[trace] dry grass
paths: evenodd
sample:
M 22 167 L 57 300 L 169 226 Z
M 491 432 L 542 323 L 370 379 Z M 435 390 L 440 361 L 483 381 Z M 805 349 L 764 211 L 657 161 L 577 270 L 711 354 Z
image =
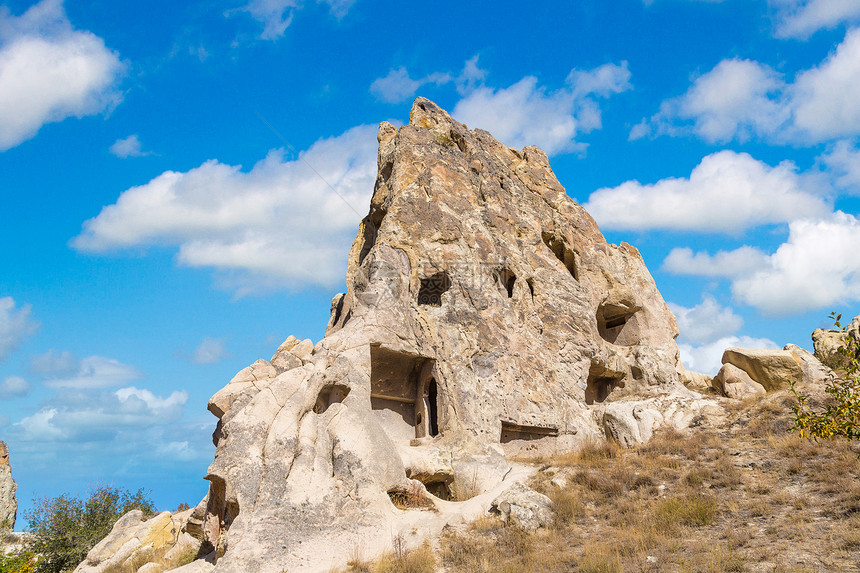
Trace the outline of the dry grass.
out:
M 498 573 L 555 572 L 630 573 L 637 572 L 709 572 L 791 573 L 830 571 L 860 571 L 860 444 L 841 440 L 814 442 L 791 433 L 791 395 L 779 392 L 757 400 L 728 403 L 729 419 L 719 427 L 698 426 L 687 432 L 663 431 L 639 449 L 623 450 L 615 444 L 590 443 L 578 452 L 540 461 L 542 468 L 530 486 L 552 498 L 556 516 L 552 525 L 533 534 L 505 525 L 496 517 L 484 517 L 462 530 L 445 533 L 437 557 L 443 572 Z M 374 569 L 392 561 L 388 555 L 376 563 L 368 563 L 351 571 L 422 571 L 426 569 Z M 564 488 L 550 483 L 555 476 L 564 476 Z
M 443 538 L 440 558 L 445 571 L 493 573 L 526 571 L 559 572 L 743 572 L 860 571 L 860 445 L 842 440 L 813 442 L 789 432 L 791 425 L 790 396 L 784 393 L 732 404 L 729 419 L 722 427 L 697 427 L 686 433 L 662 431 L 643 447 L 624 451 L 614 444 L 588 444 L 581 452 L 543 461 L 543 469 L 531 486 L 549 496 L 555 504 L 556 519 L 552 527 L 529 534 L 488 518 Z M 564 475 L 567 486 L 560 488 L 549 482 L 555 475 Z

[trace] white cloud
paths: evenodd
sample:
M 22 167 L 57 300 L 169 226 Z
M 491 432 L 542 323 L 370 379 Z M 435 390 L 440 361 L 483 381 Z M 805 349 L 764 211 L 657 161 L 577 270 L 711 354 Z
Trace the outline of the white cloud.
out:
M 818 30 L 833 28 L 840 24 L 860 21 L 860 4 L 855 0 L 770 0 L 770 4 L 776 9 L 777 37 L 806 39 Z
M 835 187 L 853 194 L 860 194 L 860 149 L 843 139 L 830 146 L 827 152 L 819 158 L 833 178 Z
M 574 70 L 568 75 L 566 87 L 556 91 L 549 91 L 538 83 L 537 77 L 528 76 L 505 89 L 495 89 L 488 87 L 478 87 L 459 101 L 451 115 L 473 128 L 481 128 L 492 132 L 496 138 L 510 146 L 518 148 L 529 145 L 537 145 L 550 155 L 578 150 L 584 147 L 574 140 L 579 133 L 586 133 L 601 127 L 600 110 L 595 98 L 604 97 L 630 89 L 630 73 L 624 61 L 621 65 L 606 64 L 593 70 L 585 71 Z
M 44 0 L 19 17 L 12 16 L 7 7 L 0 7 L 0 152 L 10 148 L 34 136 L 44 124 L 59 121 L 69 117 L 79 117 L 99 113 L 119 103 L 122 95 L 113 87 L 124 68 L 117 54 L 106 47 L 102 39 L 89 32 L 74 30 L 65 15 L 61 0 Z
M 178 245 L 178 262 L 193 267 L 212 267 L 229 274 L 225 280 L 243 293 L 285 286 L 298 287 L 314 284 L 332 286 L 342 279 L 347 253 L 372 192 L 376 175 L 376 126 L 354 127 L 340 136 L 318 141 L 297 160 L 285 161 L 282 151 L 273 151 L 248 172 L 213 160 L 185 173 L 167 171 L 142 186 L 131 188 L 122 193 L 115 204 L 105 207 L 98 216 L 85 222 L 82 233 L 71 242 L 76 249 L 97 252 L 153 245 Z
M 111 145 L 109 149 L 110 153 L 120 158 L 137 157 L 152 155 L 152 152 L 144 151 L 142 149 L 142 145 L 137 134 L 133 134 L 125 138 L 119 139 Z
M 213 364 L 224 358 L 227 354 L 223 339 L 215 339 L 206 337 L 190 357 L 195 364 Z
M 79 361 L 77 371 L 68 376 L 51 378 L 45 381 L 46 386 L 56 388 L 91 389 L 115 386 L 140 378 L 140 374 L 137 370 L 114 359 L 98 356 L 90 356 Z
M 111 392 L 87 392 L 62 396 L 54 400 L 55 404 L 47 406 L 30 416 L 24 418 L 14 425 L 22 434 L 22 439 L 29 441 L 43 441 L 108 442 L 124 431 L 137 431 L 174 422 L 182 416 L 183 408 L 188 399 L 186 391 L 174 391 L 166 398 L 157 396 L 148 390 L 128 387 Z
M 29 304 L 16 309 L 16 304 L 13 297 L 6 297 L 0 297 L 0 362 L 5 361 L 9 356 L 24 340 L 35 332 L 39 324 L 31 318 L 31 308 Z
M 30 370 L 35 373 L 44 374 L 70 375 L 77 371 L 80 367 L 80 362 L 71 352 L 67 351 L 58 352 L 54 349 L 50 349 L 45 353 L 31 357 L 30 362 Z
M 860 134 L 860 98 L 854 97 L 860 90 L 860 28 L 849 31 L 841 44 L 818 66 L 799 72 L 791 84 L 769 67 L 756 61 L 735 59 L 722 61 L 714 69 L 695 79 L 689 90 L 682 96 L 664 101 L 658 114 L 631 129 L 630 138 L 634 139 L 650 134 L 675 135 L 693 133 L 710 142 L 726 142 L 736 138 L 741 141 L 757 138 L 773 142 L 809 144 Z
M 860 239 L 860 221 L 853 215 L 838 211 L 826 218 L 797 220 L 790 223 L 788 239 L 772 254 L 765 257 L 758 266 L 740 264 L 730 265 L 722 272 L 718 260 L 747 261 L 759 256 L 745 247 L 744 252 L 734 251 L 720 253 L 715 257 L 705 254 L 690 254 L 675 255 L 676 261 L 664 263 L 666 268 L 679 273 L 710 276 L 724 276 L 732 280 L 732 292 L 736 299 L 770 315 L 784 315 L 860 302 Z
M 735 279 L 732 289 L 736 298 L 769 314 L 779 315 L 816 309 L 824 309 L 836 305 L 860 302 L 860 221 L 853 215 L 837 212 L 828 218 L 816 220 L 800 220 L 790 223 L 788 240 L 769 257 L 768 264 L 752 273 Z
M 746 275 L 760 268 L 767 264 L 768 256 L 760 249 L 748 246 L 744 246 L 730 251 L 719 251 L 713 256 L 703 252 L 695 253 L 688 247 L 678 247 L 671 250 L 664 261 L 662 269 L 677 274 L 683 274 L 713 277 L 733 277 Z
M 681 338 L 692 343 L 706 343 L 732 335 L 740 329 L 743 324 L 743 319 L 734 313 L 731 308 L 721 306 L 712 295 L 704 294 L 701 303 L 691 308 L 684 307 L 673 303 L 668 303 L 669 307 L 675 315 L 678 325 Z
M 671 178 L 661 180 L 654 184 L 642 184 L 637 181 L 628 181 L 616 187 L 599 189 L 592 194 L 584 207 L 603 228 L 644 230 L 658 228 L 698 232 L 718 232 L 737 233 L 748 228 L 764 224 L 786 222 L 801 216 L 822 216 L 831 210 L 830 203 L 814 192 L 806 189 L 806 182 L 791 162 L 784 162 L 773 168 L 747 154 L 726 150 L 706 156 L 693 170 L 689 178 Z
M 417 80 L 410 77 L 409 72 L 402 66 L 390 70 L 387 76 L 377 79 L 370 85 L 370 91 L 377 99 L 390 103 L 400 103 L 413 98 L 421 87 L 428 84 L 443 85 L 453 82 L 461 95 L 469 93 L 481 85 L 487 74 L 485 70 L 481 69 L 478 65 L 479 56 L 475 55 L 465 63 L 461 73 L 456 76 L 443 72 L 435 72 Z
M 302 3 L 297 0 L 251 0 L 248 4 L 237 10 L 249 13 L 253 18 L 264 24 L 264 28 L 260 37 L 264 39 L 275 40 L 282 37 L 292 21 L 295 10 L 302 8 Z M 328 5 L 331 14 L 338 18 L 344 17 L 356 0 L 318 0 L 318 3 Z M 228 15 L 236 11 L 230 10 Z
M 733 347 L 768 349 L 776 349 L 780 348 L 768 338 L 754 338 L 746 336 L 729 336 L 701 345 L 695 345 L 679 343 L 679 348 L 682 362 L 687 370 L 701 372 L 713 376 L 718 372 L 721 366 L 721 358 L 726 348 Z
M 30 387 L 29 383 L 24 379 L 18 376 L 8 376 L 0 384 L 0 398 L 7 399 L 15 397 L 20 397 L 26 395 Z
M 860 29 L 855 29 L 848 32 L 844 40 L 830 56 L 817 67 L 800 73 L 791 89 L 791 100 L 794 117 L 794 128 L 813 141 L 821 141 L 836 137 L 851 136 L 860 133 L 860 98 L 856 97 L 860 90 Z

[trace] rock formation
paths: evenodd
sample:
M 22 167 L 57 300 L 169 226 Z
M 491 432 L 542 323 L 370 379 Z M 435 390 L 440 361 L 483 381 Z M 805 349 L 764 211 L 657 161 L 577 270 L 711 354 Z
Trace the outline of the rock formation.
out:
M 860 340 L 860 316 L 856 316 L 853 320 L 851 324 L 846 326 L 845 331 L 816 329 L 812 334 L 815 355 L 822 363 L 831 368 L 835 369 L 844 367 L 846 359 L 839 351 L 840 347 L 845 346 L 849 339 Z
M 218 451 L 206 477 L 211 483 L 201 534 L 218 572 L 325 570 L 342 562 L 356 546 L 381 547 L 399 532 L 422 531 L 488 508 L 493 499 L 507 509 L 516 504 L 501 495 L 513 485 L 517 471 L 507 459 L 512 454 L 571 450 L 586 441 L 613 436 L 629 446 L 647 439 L 659 425 L 686 426 L 709 402 L 681 386 L 676 324 L 635 247 L 608 245 L 592 218 L 565 193 L 540 148 L 510 149 L 479 128 L 472 132 L 427 99 L 417 99 L 408 124 L 398 129 L 385 122 L 379 127 L 379 170 L 370 207 L 349 254 L 346 293 L 335 296 L 325 337 L 318 344 L 289 338 L 269 361 L 257 360 L 211 399 L 208 409 L 220 419 L 213 436 Z M 391 498 L 417 491 L 437 512 L 396 509 Z
M 0 526 L 14 529 L 17 513 L 17 501 L 15 495 L 17 486 L 12 477 L 8 448 L 5 442 L 0 441 Z

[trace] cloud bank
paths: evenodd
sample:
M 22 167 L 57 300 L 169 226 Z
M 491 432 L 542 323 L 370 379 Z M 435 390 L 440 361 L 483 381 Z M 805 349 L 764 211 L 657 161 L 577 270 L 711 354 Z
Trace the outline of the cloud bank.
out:
M 115 204 L 105 207 L 98 216 L 85 222 L 82 233 L 72 240 L 72 246 L 81 251 L 104 252 L 133 247 L 177 246 L 179 263 L 193 267 L 211 267 L 223 272 L 222 279 L 241 294 L 281 287 L 332 286 L 342 279 L 347 252 L 369 201 L 376 176 L 376 126 L 363 125 L 353 128 L 339 136 L 318 141 L 295 160 L 286 160 L 282 150 L 274 150 L 249 171 L 211 160 L 187 172 L 166 171 L 146 184 L 123 191 Z
M 61 0 L 43 0 L 19 17 L 12 16 L 6 6 L 0 7 L 0 151 L 4 151 L 33 137 L 43 125 L 72 117 L 81 117 L 102 112 L 119 103 L 122 97 L 115 84 L 125 69 L 117 54 L 106 47 L 103 40 L 89 32 L 74 30 L 64 12 Z

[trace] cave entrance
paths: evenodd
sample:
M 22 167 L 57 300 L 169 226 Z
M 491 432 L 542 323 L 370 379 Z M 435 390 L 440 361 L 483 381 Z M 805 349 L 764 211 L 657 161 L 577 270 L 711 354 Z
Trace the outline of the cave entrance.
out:
M 631 346 L 639 344 L 640 338 L 640 327 L 637 313 L 640 309 L 634 305 L 605 303 L 599 306 L 596 316 L 599 334 L 606 341 L 616 345 Z
M 338 384 L 324 386 L 319 394 L 313 410 L 316 414 L 322 414 L 333 404 L 343 402 L 344 398 L 349 394 L 350 389 L 346 386 Z
M 593 363 L 590 368 L 586 385 L 585 396 L 586 404 L 590 405 L 606 401 L 612 391 L 625 386 L 622 373 L 609 370 L 598 364 Z
M 370 347 L 371 359 L 371 406 L 377 420 L 393 440 L 409 440 L 416 438 L 437 436 L 439 432 L 438 413 L 439 389 L 434 374 L 435 360 L 418 355 L 390 350 L 374 344 Z
M 508 443 L 515 440 L 525 440 L 527 441 L 540 439 L 548 437 L 557 437 L 559 433 L 557 428 L 548 426 L 534 426 L 522 425 L 501 421 L 501 428 L 500 443 Z

